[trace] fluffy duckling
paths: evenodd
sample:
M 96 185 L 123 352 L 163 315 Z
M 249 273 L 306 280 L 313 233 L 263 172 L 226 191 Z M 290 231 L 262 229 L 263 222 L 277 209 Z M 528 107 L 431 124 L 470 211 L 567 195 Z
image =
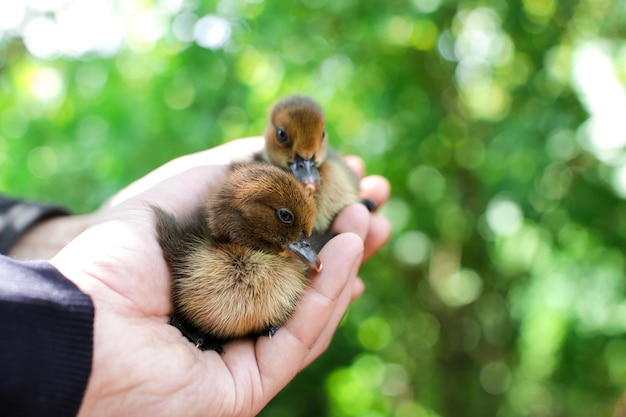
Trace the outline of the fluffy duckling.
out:
M 265 132 L 266 147 L 256 158 L 273 164 L 293 173 L 298 180 L 314 195 L 316 204 L 316 216 L 314 230 L 317 235 L 327 235 L 335 217 L 344 207 L 359 200 L 359 180 L 340 155 L 329 147 L 325 126 L 325 115 L 317 102 L 306 96 L 294 95 L 281 100 L 274 105 L 270 113 L 270 120 Z M 361 200 L 372 212 L 375 208 L 375 203 L 371 200 Z
M 220 351 L 223 342 L 236 338 L 274 333 L 292 314 L 299 299 L 307 287 L 309 267 L 318 271 L 323 267 L 308 240 L 314 224 L 314 200 L 291 175 L 271 165 L 254 162 L 233 166 L 219 191 L 211 196 L 204 207 L 192 218 L 181 221 L 157 207 L 152 207 L 156 214 L 159 242 L 173 279 L 174 324 L 192 341 L 204 349 L 210 348 Z

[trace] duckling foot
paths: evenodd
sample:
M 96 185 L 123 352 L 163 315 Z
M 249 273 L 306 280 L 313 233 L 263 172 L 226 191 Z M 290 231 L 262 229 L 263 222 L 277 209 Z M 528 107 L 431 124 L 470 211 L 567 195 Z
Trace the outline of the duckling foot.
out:
M 272 338 L 280 327 L 279 325 L 275 326 L 270 326 L 267 331 L 266 334 L 270 339 Z
M 222 344 L 220 341 L 213 339 L 207 337 L 207 338 L 204 339 L 204 344 L 198 348 L 204 351 L 209 350 L 213 350 L 219 354 L 220 354 L 224 353 L 224 349 Z
M 377 206 L 375 202 L 371 199 L 364 198 L 366 199 L 362 199 L 361 202 L 368 210 L 368 211 L 373 212 L 377 209 Z
M 224 352 L 223 346 L 220 341 L 214 339 L 207 335 L 203 335 L 180 322 L 176 317 L 172 316 L 170 319 L 169 324 L 175 327 L 191 342 L 199 349 L 204 351 L 207 350 L 214 350 L 220 354 Z

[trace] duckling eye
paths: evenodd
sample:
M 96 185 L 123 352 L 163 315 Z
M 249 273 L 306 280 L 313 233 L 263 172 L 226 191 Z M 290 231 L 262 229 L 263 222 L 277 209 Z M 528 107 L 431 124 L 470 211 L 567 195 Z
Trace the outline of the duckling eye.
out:
M 292 224 L 294 220 L 294 216 L 292 212 L 289 210 L 285 208 L 281 208 L 277 210 L 277 215 L 280 221 L 281 221 L 286 224 Z
M 284 128 L 280 127 L 278 127 L 276 131 L 276 133 L 278 140 L 281 144 L 286 145 L 289 143 L 289 140 L 286 132 Z

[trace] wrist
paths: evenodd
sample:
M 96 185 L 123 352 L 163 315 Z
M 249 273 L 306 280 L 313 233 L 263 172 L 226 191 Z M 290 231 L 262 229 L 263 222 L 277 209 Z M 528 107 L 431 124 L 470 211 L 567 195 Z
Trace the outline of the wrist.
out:
M 50 218 L 35 224 L 26 231 L 9 250 L 8 255 L 17 259 L 50 259 L 61 249 L 82 232 L 89 226 L 91 219 L 91 215 L 80 215 L 76 216 L 61 216 Z

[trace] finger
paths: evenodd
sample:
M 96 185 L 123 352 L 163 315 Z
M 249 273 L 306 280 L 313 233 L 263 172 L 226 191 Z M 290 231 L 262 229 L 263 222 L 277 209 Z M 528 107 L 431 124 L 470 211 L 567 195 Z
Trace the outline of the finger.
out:
M 327 324 L 318 338 L 312 347 L 303 364 L 303 368 L 307 366 L 323 353 L 326 351 L 332 341 L 336 331 L 344 317 L 349 306 L 352 303 L 355 286 L 358 287 L 363 288 L 362 282 L 357 276 L 356 278 L 357 268 L 351 272 L 354 274 L 351 279 L 351 283 L 344 288 L 344 290 L 338 299 L 332 314 Z M 356 283 L 360 281 L 360 285 Z
M 200 206 L 206 202 L 210 195 L 218 190 L 227 174 L 227 166 L 223 165 L 213 165 L 209 166 L 201 166 L 192 168 L 174 177 L 165 180 L 141 194 L 140 200 L 144 206 L 155 205 L 160 207 L 169 212 L 173 213 L 178 217 L 184 216 L 193 213 Z
M 180 157 L 169 162 L 154 171 L 150 175 L 169 177 L 183 171 L 196 166 L 213 165 L 227 165 L 233 162 L 252 159 L 253 155 L 258 152 L 263 148 L 264 141 L 262 137 L 250 137 L 231 141 L 213 148 Z
M 367 260 L 388 241 L 391 234 L 391 228 L 388 220 L 379 215 L 369 213 L 363 204 L 353 204 L 343 209 L 334 221 L 332 230 L 336 233 L 348 232 L 349 231 L 356 233 L 363 239 L 365 248 L 363 260 Z M 363 179 L 362 181 L 366 186 L 365 190 L 368 198 L 375 197 L 377 205 L 382 205 L 389 198 L 389 182 L 383 177 L 371 176 Z
M 365 165 L 363 161 L 360 157 L 353 155 L 349 155 L 344 157 L 345 162 L 356 174 L 358 178 L 362 178 L 365 173 Z
M 253 137 L 231 141 L 214 148 L 177 158 L 165 164 L 138 180 L 132 183 L 126 188 L 109 200 L 108 205 L 114 206 L 120 203 L 140 194 L 167 179 L 174 177 L 195 167 L 214 165 L 227 165 L 235 161 L 250 160 L 254 154 L 262 149 L 263 145 L 263 138 L 259 137 Z
M 306 366 L 328 348 L 333 336 L 349 305 L 353 292 L 354 284 L 360 263 L 362 253 L 359 253 L 353 263 L 348 274 L 349 275 L 347 283 L 342 287 L 340 292 L 336 293 L 333 292 L 324 294 L 328 299 L 333 302 L 328 305 L 332 309 L 327 312 L 325 322 L 319 320 L 320 332 L 310 345 L 307 353 L 301 365 L 301 369 Z M 312 306 L 311 313 L 320 312 L 320 305 Z M 337 236 L 334 240 L 340 240 L 345 237 L 350 235 L 347 234 Z M 323 295 L 323 289 L 321 285 L 319 293 Z M 336 275 L 333 279 L 337 279 Z
M 328 323 L 306 357 L 303 364 L 303 368 L 307 366 L 324 352 L 329 346 L 336 331 L 346 312 L 349 305 L 363 294 L 365 287 L 364 282 L 356 275 L 358 271 L 358 267 L 352 271 L 350 281 L 346 286 L 339 297 Z
M 336 304 L 340 301 L 341 308 L 346 309 L 348 303 L 341 296 L 360 263 L 363 249 L 361 238 L 351 233 L 344 233 L 332 239 L 319 254 L 325 267 L 320 273 L 312 277 L 312 284 L 301 300 L 293 317 L 281 328 L 277 332 L 272 339 L 266 338 L 259 339 L 256 350 L 264 393 L 272 396 L 285 386 L 303 366 L 305 360 L 335 313 Z
M 352 291 L 350 302 L 353 302 L 360 297 L 363 293 L 365 289 L 365 285 L 362 279 L 358 277 L 356 277 L 353 282 Z
M 385 218 L 379 215 L 373 214 L 370 219 L 369 229 L 366 237 L 364 241 L 364 255 L 363 259 L 364 261 L 368 259 L 382 247 L 389 239 L 391 235 L 391 227 L 389 221 Z
M 380 208 L 386 203 L 390 196 L 391 188 L 389 181 L 384 177 L 378 175 L 366 176 L 361 180 L 360 185 L 361 190 L 360 195 L 361 198 L 367 198 L 372 200 L 376 203 L 376 207 Z
M 230 163 L 238 161 L 242 159 L 247 160 L 252 159 L 254 155 L 262 150 L 266 140 L 260 136 L 254 136 L 230 141 L 213 149 L 218 152 L 211 156 L 215 164 L 221 160 L 222 164 L 226 161 Z
M 383 217 L 376 214 L 370 214 L 362 204 L 352 204 L 341 211 L 333 224 L 333 229 L 334 233 L 353 232 L 360 236 L 364 242 L 364 255 L 363 260 L 367 260 L 387 242 L 391 234 L 391 227 L 389 221 Z
M 199 370 L 201 374 L 198 378 L 203 381 L 210 381 L 205 387 L 204 398 L 211 398 L 212 393 L 217 401 L 199 402 L 205 408 L 203 413 L 185 413 L 185 415 L 210 415 L 223 414 L 216 411 L 220 404 L 229 406 L 226 415 L 256 416 L 278 392 L 266 392 L 263 383 L 263 377 L 261 370 L 264 358 L 257 355 L 256 350 L 257 341 L 250 338 L 242 338 L 230 341 L 224 344 L 222 353 L 209 350 L 201 352 L 202 358 L 205 366 Z M 186 405 L 186 411 L 196 404 Z M 268 338 L 260 336 L 259 341 Z M 199 350 L 192 345 L 192 349 Z M 278 364 L 279 370 L 283 368 Z
M 368 233 L 370 218 L 370 214 L 367 209 L 363 204 L 356 204 L 356 203 L 348 206 L 342 210 L 333 222 L 332 231 L 338 234 L 348 232 L 356 233 L 364 242 Z

